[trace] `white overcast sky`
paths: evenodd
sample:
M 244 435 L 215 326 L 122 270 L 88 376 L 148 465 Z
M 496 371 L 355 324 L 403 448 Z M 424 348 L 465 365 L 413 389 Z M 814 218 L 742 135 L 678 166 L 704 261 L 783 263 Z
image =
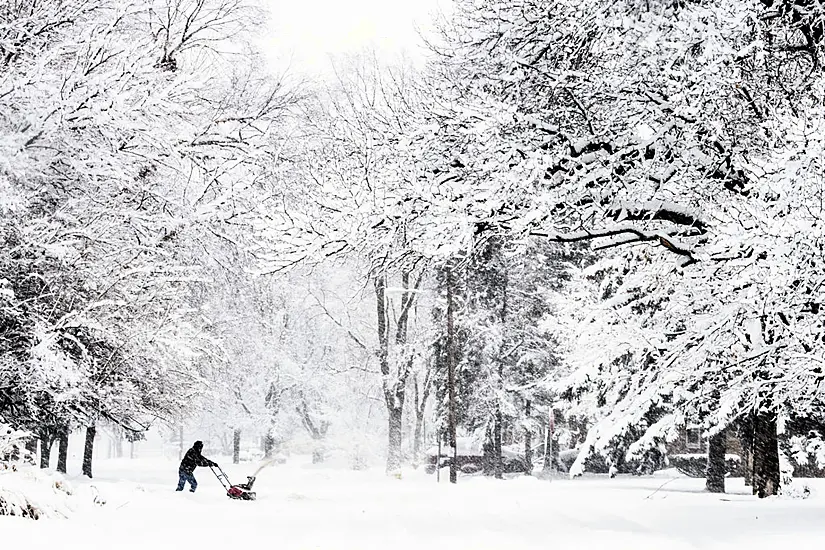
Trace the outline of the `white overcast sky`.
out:
M 281 62 L 290 58 L 292 69 L 301 72 L 316 73 L 325 72 L 329 66 L 329 55 L 355 53 L 368 49 L 374 49 L 386 55 L 395 55 L 403 51 L 411 57 L 419 56 L 420 41 L 416 28 L 425 29 L 430 25 L 433 13 L 448 6 L 448 0 L 269 0 L 272 17 L 272 36 L 266 38 L 267 46 Z

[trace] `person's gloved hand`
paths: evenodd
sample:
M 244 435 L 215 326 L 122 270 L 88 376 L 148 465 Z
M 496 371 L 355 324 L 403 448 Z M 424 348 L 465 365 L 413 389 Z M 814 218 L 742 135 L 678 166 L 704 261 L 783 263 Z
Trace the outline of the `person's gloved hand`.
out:
M 216 462 L 212 461 L 210 461 L 210 466 L 215 467 L 219 466 L 218 465 Z

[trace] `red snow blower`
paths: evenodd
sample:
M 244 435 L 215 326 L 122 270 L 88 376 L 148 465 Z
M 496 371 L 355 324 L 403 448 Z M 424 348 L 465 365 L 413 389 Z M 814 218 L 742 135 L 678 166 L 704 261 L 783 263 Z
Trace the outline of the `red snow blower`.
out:
M 256 478 L 253 476 L 247 476 L 247 482 L 243 484 L 232 485 L 226 473 L 216 464 L 214 467 L 210 465 L 210 468 L 226 491 L 228 497 L 232 499 L 245 500 L 256 500 L 256 493 L 251 490 Z

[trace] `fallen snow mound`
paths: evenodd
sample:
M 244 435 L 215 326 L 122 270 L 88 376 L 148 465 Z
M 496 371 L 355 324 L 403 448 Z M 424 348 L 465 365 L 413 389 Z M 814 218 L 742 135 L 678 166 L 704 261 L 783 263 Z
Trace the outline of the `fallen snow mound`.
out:
M 102 505 L 104 501 L 94 486 L 83 486 L 77 490 L 60 474 L 42 470 L 29 466 L 10 468 L 0 464 L 0 516 L 14 516 L 35 519 L 61 517 L 65 518 L 82 508 L 97 505 Z

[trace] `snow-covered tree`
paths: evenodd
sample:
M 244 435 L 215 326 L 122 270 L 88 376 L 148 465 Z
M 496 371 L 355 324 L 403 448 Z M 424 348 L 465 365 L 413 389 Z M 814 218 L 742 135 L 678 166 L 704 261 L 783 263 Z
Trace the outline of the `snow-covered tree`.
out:
M 292 98 L 281 84 L 256 72 L 260 61 L 243 37 L 260 19 L 252 3 L 220 0 L 139 0 L 132 2 L 69 0 L 65 2 L 17 2 L 0 7 L 0 51 L 3 67 L 0 83 L 0 184 L 4 229 L 4 319 L 2 342 L 15 352 L 4 356 L 3 379 L 31 385 L 25 393 L 3 400 L 18 408 L 27 395 L 34 406 L 27 418 L 42 426 L 46 418 L 87 424 L 92 430 L 98 418 L 114 421 L 133 431 L 145 426 L 143 415 L 167 418 L 184 408 L 199 379 L 197 358 L 203 351 L 199 313 L 187 304 L 187 287 L 197 275 L 190 250 L 198 245 L 199 232 L 216 232 L 238 212 L 239 181 L 249 187 L 264 170 L 262 146 L 269 143 L 279 115 Z M 70 412 L 57 414 L 57 403 Z
M 402 420 L 410 378 L 415 361 L 412 331 L 415 321 L 414 308 L 426 277 L 426 264 L 411 248 L 417 237 L 417 230 L 409 217 L 412 211 L 404 202 L 404 182 L 412 172 L 404 152 L 418 94 L 413 71 L 404 65 L 391 68 L 382 67 L 375 59 L 360 57 L 340 71 L 336 84 L 309 103 L 302 123 L 305 135 L 301 140 L 292 188 L 284 191 L 277 202 L 265 203 L 260 209 L 259 233 L 261 242 L 258 254 L 268 271 L 280 271 L 300 265 L 315 265 L 329 258 L 344 258 L 359 264 L 375 303 L 374 334 L 367 339 L 354 338 L 363 348 L 374 353 L 381 378 L 388 419 L 388 449 L 387 472 L 395 472 L 400 467 L 402 447 Z

